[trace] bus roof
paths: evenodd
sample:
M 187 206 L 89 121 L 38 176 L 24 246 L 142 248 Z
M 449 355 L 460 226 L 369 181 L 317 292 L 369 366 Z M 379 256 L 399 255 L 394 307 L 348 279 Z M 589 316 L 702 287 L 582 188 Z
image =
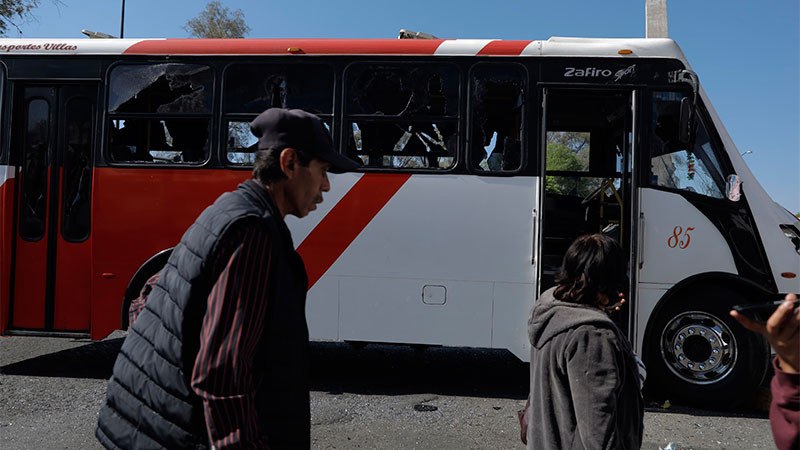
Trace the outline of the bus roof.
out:
M 552 37 L 546 40 L 443 39 L 0 39 L 0 54 L 23 54 L 74 55 L 78 54 L 97 55 L 273 55 L 300 54 L 327 55 L 346 54 L 382 55 L 505 56 L 595 56 L 620 57 L 656 57 L 675 58 L 685 62 L 685 57 L 675 42 L 670 39 L 614 38 L 574 38 Z M 630 50 L 630 54 L 619 54 L 620 50 Z

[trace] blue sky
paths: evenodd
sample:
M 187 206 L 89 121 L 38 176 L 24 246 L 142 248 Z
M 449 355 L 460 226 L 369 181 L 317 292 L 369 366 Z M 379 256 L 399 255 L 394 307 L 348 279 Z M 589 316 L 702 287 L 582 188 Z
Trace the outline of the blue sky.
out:
M 800 5 L 797 0 L 764 0 L 760 2 L 739 0 L 668 0 L 669 35 L 681 46 L 740 152 L 753 151 L 744 158 L 757 178 L 777 202 L 795 212 L 800 212 Z M 400 28 L 427 32 L 443 38 L 545 39 L 554 36 L 595 37 L 643 37 L 645 33 L 644 0 L 548 0 L 468 2 L 461 0 L 407 0 L 390 2 L 379 0 L 323 0 L 261 1 L 227 0 L 222 3 L 232 9 L 241 9 L 251 30 L 248 37 L 395 38 Z M 22 37 L 82 37 L 81 28 L 119 35 L 121 0 L 41 0 L 41 6 L 34 11 L 36 19 L 21 25 Z M 206 1 L 172 0 L 126 0 L 125 37 L 188 37 L 182 26 L 204 8 Z M 14 30 L 9 30 L 9 37 L 18 37 Z

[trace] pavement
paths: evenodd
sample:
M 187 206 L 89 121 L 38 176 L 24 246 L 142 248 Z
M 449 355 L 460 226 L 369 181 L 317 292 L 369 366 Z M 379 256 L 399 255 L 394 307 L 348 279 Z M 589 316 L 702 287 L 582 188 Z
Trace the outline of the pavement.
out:
M 505 350 L 433 348 L 423 350 L 406 346 L 368 345 L 358 350 L 344 343 L 312 343 L 312 388 L 311 397 L 312 447 L 316 449 L 522 449 L 516 412 L 524 406 L 528 388 L 528 367 Z M 0 449 L 100 449 L 93 435 L 98 411 L 104 399 L 107 381 L 124 334 L 118 332 L 103 341 L 29 337 L 0 337 Z M 765 408 L 756 408 L 754 404 L 723 411 L 707 410 L 650 399 L 645 415 L 644 449 L 665 449 L 672 442 L 674 449 L 774 449 Z

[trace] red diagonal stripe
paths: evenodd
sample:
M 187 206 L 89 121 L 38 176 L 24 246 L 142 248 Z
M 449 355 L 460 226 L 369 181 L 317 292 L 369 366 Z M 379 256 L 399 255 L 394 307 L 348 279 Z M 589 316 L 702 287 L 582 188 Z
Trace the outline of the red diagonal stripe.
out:
M 364 174 L 360 179 L 303 241 L 297 250 L 305 264 L 308 276 L 309 291 L 369 223 L 411 176 L 404 174 Z
M 494 55 L 503 56 L 507 55 L 512 56 L 517 56 L 533 41 L 529 40 L 525 41 L 515 40 L 512 41 L 496 40 L 488 43 L 477 55 Z

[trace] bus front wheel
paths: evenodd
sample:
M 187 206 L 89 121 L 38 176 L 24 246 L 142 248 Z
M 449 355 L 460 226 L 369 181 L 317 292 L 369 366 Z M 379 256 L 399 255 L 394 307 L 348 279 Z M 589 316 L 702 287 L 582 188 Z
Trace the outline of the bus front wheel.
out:
M 737 293 L 725 288 L 703 288 L 682 297 L 681 301 L 674 301 L 661 312 L 650 335 L 648 374 L 648 386 L 658 393 L 692 403 L 719 406 L 730 406 L 748 400 L 747 396 L 755 393 L 767 370 L 769 362 L 769 347 L 767 341 L 761 336 L 745 329 L 728 314 L 734 304 L 747 303 Z

